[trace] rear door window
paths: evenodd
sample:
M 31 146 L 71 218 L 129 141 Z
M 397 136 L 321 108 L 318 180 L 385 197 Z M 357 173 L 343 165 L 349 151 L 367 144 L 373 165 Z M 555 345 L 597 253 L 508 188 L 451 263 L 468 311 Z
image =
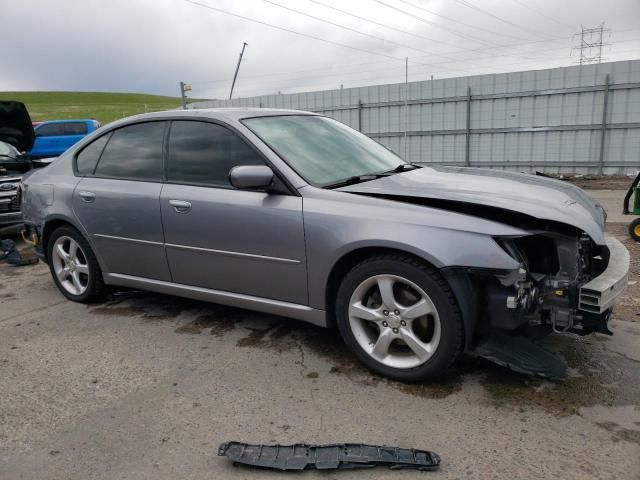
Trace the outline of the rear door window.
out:
M 102 177 L 145 180 L 162 180 L 163 174 L 163 143 L 165 122 L 157 121 L 130 125 L 113 131 L 109 140 L 100 158 L 95 172 L 96 176 Z
M 264 165 L 262 158 L 239 136 L 227 128 L 213 123 L 193 121 L 172 121 L 169 137 L 167 165 L 167 178 L 170 182 L 202 185 L 231 187 L 228 178 L 229 172 L 233 167 L 243 165 Z
M 102 152 L 111 134 L 106 134 L 97 139 L 84 148 L 78 155 L 76 159 L 76 166 L 78 174 L 82 176 L 92 175 Z

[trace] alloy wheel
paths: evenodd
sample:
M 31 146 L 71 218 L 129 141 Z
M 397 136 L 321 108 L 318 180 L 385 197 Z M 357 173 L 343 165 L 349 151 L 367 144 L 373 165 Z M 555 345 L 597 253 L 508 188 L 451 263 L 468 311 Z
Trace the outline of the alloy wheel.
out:
M 441 331 L 440 319 L 436 308 L 430 297 L 416 284 L 399 276 L 386 274 L 373 276 L 360 283 L 351 296 L 348 314 L 349 324 L 355 338 L 364 351 L 377 361 L 389 367 L 406 369 L 420 366 L 429 360 L 436 351 L 440 341 Z
M 55 240 L 52 251 L 52 261 L 55 274 L 61 286 L 69 293 L 73 295 L 81 295 L 86 292 L 89 282 L 89 268 L 86 257 L 79 244 L 73 239 L 67 236 L 62 236 Z

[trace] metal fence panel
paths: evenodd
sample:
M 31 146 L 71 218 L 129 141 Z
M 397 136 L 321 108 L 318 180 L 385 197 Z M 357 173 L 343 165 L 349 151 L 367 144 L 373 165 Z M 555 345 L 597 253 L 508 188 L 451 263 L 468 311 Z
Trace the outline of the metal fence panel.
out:
M 504 73 L 330 90 L 192 103 L 189 108 L 236 106 L 284 108 L 316 111 L 331 117 L 363 132 L 412 162 L 469 165 L 531 172 L 537 170 L 553 173 L 594 173 L 617 174 L 634 172 L 640 168 L 640 59 L 533 71 Z

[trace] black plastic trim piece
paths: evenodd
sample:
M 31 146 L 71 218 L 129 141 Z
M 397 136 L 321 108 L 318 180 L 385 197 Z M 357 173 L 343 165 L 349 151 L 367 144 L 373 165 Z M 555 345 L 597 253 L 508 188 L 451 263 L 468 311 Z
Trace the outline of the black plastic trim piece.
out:
M 267 469 L 300 471 L 306 469 L 316 469 L 321 470 L 371 468 L 380 465 L 388 466 L 392 469 L 415 469 L 423 471 L 429 471 L 438 470 L 440 463 L 440 458 L 437 454 L 428 451 L 395 447 L 370 445 L 357 443 L 314 445 L 300 443 L 291 445 L 277 445 L 250 444 L 234 441 L 229 441 L 221 444 L 218 450 L 218 456 L 226 456 L 236 464 L 240 464 Z

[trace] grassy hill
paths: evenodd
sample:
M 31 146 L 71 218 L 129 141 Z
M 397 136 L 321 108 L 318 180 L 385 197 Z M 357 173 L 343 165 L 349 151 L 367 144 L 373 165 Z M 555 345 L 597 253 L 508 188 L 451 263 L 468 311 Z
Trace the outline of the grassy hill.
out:
M 14 100 L 23 102 L 27 107 L 33 121 L 79 118 L 95 118 L 103 124 L 128 116 L 140 113 L 178 108 L 181 104 L 180 98 L 132 93 L 74 92 L 0 92 L 0 100 Z

